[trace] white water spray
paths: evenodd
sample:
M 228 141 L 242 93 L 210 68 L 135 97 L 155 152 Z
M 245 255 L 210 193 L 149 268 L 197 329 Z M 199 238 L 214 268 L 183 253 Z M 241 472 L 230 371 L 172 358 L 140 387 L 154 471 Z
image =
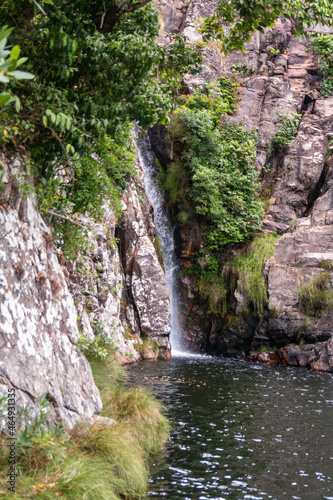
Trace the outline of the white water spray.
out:
M 170 338 L 172 349 L 172 355 L 184 355 L 186 352 L 182 344 L 181 337 L 181 331 L 179 315 L 179 306 L 176 277 L 179 267 L 176 257 L 175 252 L 173 229 L 168 218 L 163 195 L 158 185 L 156 174 L 155 156 L 151 148 L 148 134 L 137 138 L 138 155 L 144 174 L 145 190 L 154 210 L 154 222 L 162 251 L 165 273 L 170 299 L 171 323 L 171 333 Z

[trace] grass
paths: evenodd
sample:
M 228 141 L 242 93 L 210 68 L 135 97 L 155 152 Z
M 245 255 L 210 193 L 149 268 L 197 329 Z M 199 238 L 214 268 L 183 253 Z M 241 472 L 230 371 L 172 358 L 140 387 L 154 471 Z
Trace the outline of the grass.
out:
M 252 302 L 254 310 L 262 319 L 263 315 L 264 302 L 268 300 L 267 293 L 267 286 L 263 275 L 263 271 L 266 260 L 273 255 L 275 249 L 275 245 L 278 238 L 275 234 L 269 234 L 269 235 L 257 237 L 251 242 L 247 250 L 246 254 L 238 256 L 229 264 L 234 267 L 238 274 L 241 281 L 243 291 L 248 299 Z
M 227 313 L 227 286 L 224 277 L 219 275 L 213 276 L 202 276 L 198 279 L 196 283 L 196 287 L 199 293 L 202 298 L 207 300 L 208 308 L 208 313 L 219 313 L 224 317 Z
M 62 453 L 53 453 L 52 458 L 45 456 L 45 444 L 42 440 L 24 454 L 18 455 L 18 466 L 20 473 L 16 480 L 17 487 L 15 493 L 7 492 L 1 484 L 0 489 L 1 499 L 24 498 L 53 499 L 59 496 L 68 499 L 93 499 L 100 500 L 140 499 L 145 496 L 149 474 L 149 462 L 153 454 L 161 450 L 168 437 L 169 425 L 162 412 L 161 406 L 151 394 L 141 388 L 126 389 L 123 384 L 124 372 L 111 355 L 105 360 L 90 359 L 95 381 L 100 390 L 103 403 L 102 415 L 117 420 L 115 425 L 100 424 L 91 426 L 77 425 L 73 431 L 68 432 L 63 429 L 57 434 L 53 431 L 47 431 L 54 443 L 54 449 L 59 449 Z M 0 470 L 7 470 L 7 458 L 4 446 L 0 452 Z
M 333 291 L 329 290 L 330 286 L 330 273 L 323 273 L 313 277 L 299 288 L 299 300 L 302 311 L 309 316 L 319 317 L 333 309 Z
M 156 357 L 154 358 L 157 359 L 160 353 L 160 348 L 157 343 L 152 340 L 148 338 L 144 338 L 146 339 L 143 339 L 142 343 L 138 343 L 134 344 L 134 348 L 139 352 L 143 360 L 144 359 L 152 359 L 152 357 Z
M 169 194 L 172 204 L 176 203 L 179 200 L 183 200 L 187 198 L 189 188 L 188 187 L 188 175 L 185 166 L 180 163 L 173 162 L 168 165 L 167 170 L 164 187 Z

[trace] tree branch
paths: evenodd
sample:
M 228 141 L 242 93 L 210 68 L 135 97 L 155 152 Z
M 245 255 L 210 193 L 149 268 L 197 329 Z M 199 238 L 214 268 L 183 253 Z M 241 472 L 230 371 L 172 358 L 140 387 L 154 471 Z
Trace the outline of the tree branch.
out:
M 57 213 L 51 210 L 42 209 L 41 211 L 45 213 L 48 213 L 52 215 L 60 218 L 70 222 L 73 224 L 78 226 L 84 229 L 91 229 L 87 226 L 85 226 L 75 221 L 70 218 Z
M 131 5 L 126 4 L 125 1 L 119 8 L 115 7 L 115 5 L 103 13 L 99 23 L 95 23 L 100 26 L 98 28 L 102 33 L 110 32 L 118 22 L 121 16 L 127 13 L 133 12 L 143 7 L 153 0 L 139 0 L 139 1 Z
M 133 12 L 143 7 L 152 1 L 153 0 L 140 0 L 140 1 L 128 6 L 127 7 L 124 12 L 124 13 Z

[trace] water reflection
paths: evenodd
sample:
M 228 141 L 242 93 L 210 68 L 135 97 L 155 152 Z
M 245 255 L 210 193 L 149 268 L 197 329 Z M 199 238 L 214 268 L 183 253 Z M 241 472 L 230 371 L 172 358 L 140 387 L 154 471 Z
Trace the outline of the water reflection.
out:
M 301 369 L 276 368 L 206 357 L 194 358 L 176 358 L 168 362 L 145 362 L 129 370 L 129 382 L 149 386 L 167 407 L 168 416 L 173 425 L 172 440 L 166 451 L 153 464 L 149 498 L 177 500 L 270 499 L 333 500 L 333 436 L 332 432 L 333 380 L 330 375 L 312 373 Z

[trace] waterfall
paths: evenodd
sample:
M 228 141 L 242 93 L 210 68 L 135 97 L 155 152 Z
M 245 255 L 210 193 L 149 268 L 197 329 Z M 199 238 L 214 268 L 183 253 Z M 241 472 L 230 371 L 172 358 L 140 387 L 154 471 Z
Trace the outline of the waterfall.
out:
M 136 140 L 138 151 L 138 157 L 144 173 L 145 190 L 148 198 L 154 209 L 154 222 L 162 251 L 165 273 L 170 299 L 171 323 L 171 334 L 170 339 L 173 356 L 184 352 L 185 350 L 181 341 L 181 331 L 179 315 L 179 305 L 177 289 L 177 282 L 176 278 L 179 267 L 175 252 L 173 229 L 167 215 L 164 198 L 157 181 L 156 174 L 155 156 L 151 148 L 150 141 L 147 133 L 145 136 L 138 135 Z

